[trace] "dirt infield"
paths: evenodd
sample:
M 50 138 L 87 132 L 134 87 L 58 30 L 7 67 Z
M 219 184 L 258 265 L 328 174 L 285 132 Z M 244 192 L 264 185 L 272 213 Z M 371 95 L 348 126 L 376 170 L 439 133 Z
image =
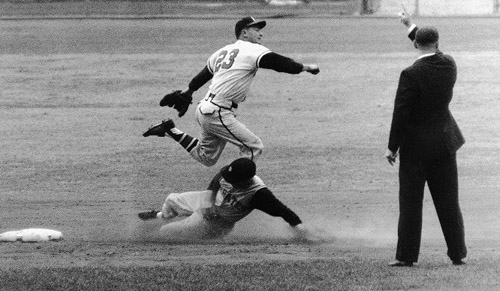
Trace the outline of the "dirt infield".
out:
M 43 289 L 39 281 L 58 291 L 72 281 L 74 289 L 85 290 L 77 274 L 108 282 L 99 290 L 132 287 L 135 282 L 153 280 L 134 276 L 143 267 L 154 274 L 176 274 L 191 285 L 169 290 L 274 290 L 361 290 L 413 289 L 497 290 L 495 275 L 499 270 L 500 229 L 496 226 L 500 203 L 499 159 L 500 57 L 496 19 L 422 18 L 418 24 L 433 24 L 441 30 L 441 49 L 455 57 L 460 72 L 451 108 L 468 142 L 458 155 L 461 193 L 470 263 L 463 269 L 455 269 L 447 260 L 444 243 L 429 194 L 425 198 L 423 243 L 420 264 L 413 273 L 386 269 L 385 264 L 394 257 L 398 211 L 397 196 L 397 168 L 390 167 L 382 157 L 386 147 L 395 91 L 400 71 L 417 56 L 397 19 L 355 18 L 311 19 L 271 18 L 264 32 L 265 46 L 305 62 L 317 62 L 322 70 L 319 75 L 288 75 L 260 70 L 253 85 L 253 93 L 240 108 L 239 118 L 263 139 L 266 147 L 257 171 L 277 196 L 297 212 L 316 236 L 311 242 L 296 241 L 283 221 L 254 212 L 227 239 L 204 242 L 178 242 L 168 239 L 154 240 L 147 236 L 158 225 L 139 222 L 136 212 L 159 206 L 167 193 L 205 188 L 216 170 L 237 156 L 236 150 L 229 145 L 216 167 L 204 168 L 191 159 L 179 146 L 168 139 L 141 137 L 142 132 L 152 124 L 175 113 L 156 104 L 165 92 L 184 87 L 201 68 L 210 52 L 233 39 L 233 19 L 208 20 L 40 20 L 2 21 L 0 40 L 0 77 L 3 83 L 0 100 L 1 165 L 0 232 L 27 227 L 47 227 L 63 231 L 66 240 L 56 243 L 36 244 L 0 243 L 0 276 L 5 290 L 15 290 L 24 275 L 32 285 L 27 290 Z M 255 275 L 251 281 L 225 282 L 220 278 L 204 286 L 197 274 L 213 274 L 205 266 Z M 196 136 L 199 132 L 193 117 L 193 106 L 182 119 L 175 119 L 179 127 Z M 290 276 L 260 274 L 261 266 Z M 150 291 L 164 283 L 147 285 Z M 180 267 L 186 277 L 173 272 Z M 206 87 L 194 96 L 201 99 Z

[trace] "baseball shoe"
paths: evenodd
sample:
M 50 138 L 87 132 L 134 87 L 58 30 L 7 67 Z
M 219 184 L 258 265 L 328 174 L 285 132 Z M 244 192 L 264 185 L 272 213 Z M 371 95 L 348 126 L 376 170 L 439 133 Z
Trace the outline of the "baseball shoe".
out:
M 153 136 L 165 137 L 168 130 L 169 131 L 176 126 L 171 118 L 164 120 L 159 124 L 151 126 L 146 132 L 142 133 L 144 137 Z
M 454 265 L 465 265 L 466 263 L 464 260 L 460 259 L 458 260 L 453 260 L 452 263 Z
M 143 212 L 139 213 L 138 215 L 141 220 L 147 220 L 156 219 L 159 212 L 160 211 L 152 210 L 151 211 Z
M 413 262 L 409 261 L 401 261 L 397 260 L 388 264 L 389 266 L 394 267 L 411 267 L 413 266 Z

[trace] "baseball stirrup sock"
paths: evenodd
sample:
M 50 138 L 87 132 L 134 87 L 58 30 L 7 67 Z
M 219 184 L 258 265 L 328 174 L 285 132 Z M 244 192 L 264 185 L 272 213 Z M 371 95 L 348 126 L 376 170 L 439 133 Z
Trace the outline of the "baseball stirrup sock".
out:
M 198 144 L 199 140 L 181 131 L 176 128 L 172 128 L 171 130 L 167 131 L 168 134 L 184 148 L 189 152 Z

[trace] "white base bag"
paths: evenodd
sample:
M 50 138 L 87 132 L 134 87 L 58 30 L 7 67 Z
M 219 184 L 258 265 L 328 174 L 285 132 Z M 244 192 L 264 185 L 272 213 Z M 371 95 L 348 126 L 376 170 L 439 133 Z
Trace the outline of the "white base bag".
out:
M 34 242 L 55 241 L 59 241 L 63 239 L 63 235 L 62 232 L 56 230 L 39 228 L 29 228 L 31 229 L 26 229 L 14 231 L 10 231 L 6 232 L 0 234 L 0 242 L 14 242 L 18 241 L 25 242 Z

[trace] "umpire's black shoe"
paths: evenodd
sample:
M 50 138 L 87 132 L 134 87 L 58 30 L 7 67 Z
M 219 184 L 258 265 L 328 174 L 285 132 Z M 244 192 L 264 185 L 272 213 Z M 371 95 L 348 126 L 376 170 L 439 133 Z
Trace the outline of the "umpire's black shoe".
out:
M 154 210 L 150 210 L 152 211 L 142 212 L 138 214 L 139 218 L 143 220 L 147 220 L 156 219 L 159 212 L 159 211 Z
M 163 120 L 160 124 L 154 125 L 151 127 L 145 132 L 143 134 L 144 137 L 153 136 L 165 137 L 168 130 L 169 131 L 176 126 L 175 125 L 173 121 L 174 120 L 168 119 L 167 120 Z
M 458 260 L 453 260 L 452 263 L 454 265 L 465 265 L 466 263 L 464 260 L 460 259 Z
M 409 261 L 401 261 L 397 260 L 388 264 L 389 266 L 394 267 L 411 267 L 413 266 L 413 262 Z

